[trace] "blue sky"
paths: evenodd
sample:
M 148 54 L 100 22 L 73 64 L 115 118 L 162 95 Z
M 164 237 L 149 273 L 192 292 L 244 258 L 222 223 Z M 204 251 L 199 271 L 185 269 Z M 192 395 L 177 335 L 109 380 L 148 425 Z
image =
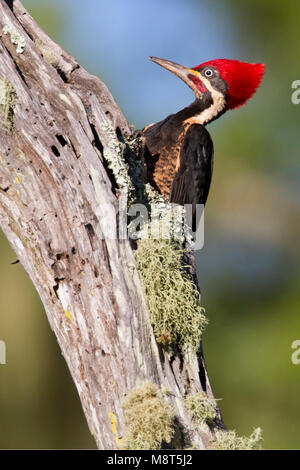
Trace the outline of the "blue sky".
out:
M 44 0 L 44 3 L 61 9 L 65 27 L 61 43 L 84 66 L 90 71 L 101 77 L 109 87 L 129 120 L 138 127 L 160 119 L 188 104 L 193 99 L 192 94 L 186 86 L 173 76 L 148 60 L 149 54 L 173 60 L 183 64 L 193 66 L 205 60 L 223 57 L 248 59 L 242 56 L 242 51 L 237 50 L 232 19 L 226 12 L 225 6 L 218 2 L 218 8 L 214 8 L 215 2 L 190 0 L 152 0 L 151 2 L 139 0 L 88 0 L 84 2 L 80 0 Z M 25 0 L 24 5 L 29 8 L 37 4 L 32 0 Z

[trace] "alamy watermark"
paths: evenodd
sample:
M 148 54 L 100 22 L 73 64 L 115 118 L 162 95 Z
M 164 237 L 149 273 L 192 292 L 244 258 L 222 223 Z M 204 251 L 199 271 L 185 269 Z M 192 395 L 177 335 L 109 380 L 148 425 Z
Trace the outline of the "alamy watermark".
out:
M 296 350 L 292 353 L 291 357 L 291 360 L 294 365 L 299 365 L 300 363 L 300 340 L 294 340 L 292 344 L 291 343 L 291 348 Z
M 121 195 L 116 206 L 113 203 L 109 204 L 99 204 L 96 211 L 99 223 L 95 229 L 99 238 L 114 239 L 122 240 L 129 239 L 133 240 L 146 239 L 156 239 L 173 240 L 184 244 L 188 249 L 198 250 L 202 249 L 204 244 L 204 204 L 198 204 L 194 205 L 190 204 L 180 205 L 161 201 L 147 205 L 140 203 L 134 203 L 129 205 L 126 195 Z
M 291 100 L 294 105 L 299 105 L 300 103 L 300 80 L 294 80 L 291 85 L 291 88 L 296 90 L 292 93 L 291 97 Z
M 5 365 L 6 363 L 6 343 L 2 340 L 0 340 L 0 365 Z

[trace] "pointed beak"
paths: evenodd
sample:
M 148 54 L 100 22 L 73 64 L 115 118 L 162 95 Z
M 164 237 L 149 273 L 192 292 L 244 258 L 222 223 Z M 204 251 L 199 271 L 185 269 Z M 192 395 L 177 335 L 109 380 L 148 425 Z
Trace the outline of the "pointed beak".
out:
M 195 76 L 199 76 L 198 81 L 200 76 L 196 71 L 192 69 L 176 63 L 168 60 L 150 56 L 150 60 L 155 63 L 170 71 L 184 81 L 192 90 L 197 97 L 200 93 L 199 88 L 196 87 L 195 80 Z
M 186 67 L 171 61 L 151 56 L 150 55 L 150 60 L 168 70 L 173 73 L 186 82 L 187 82 L 188 78 L 187 78 L 190 73 L 191 73 L 190 69 Z

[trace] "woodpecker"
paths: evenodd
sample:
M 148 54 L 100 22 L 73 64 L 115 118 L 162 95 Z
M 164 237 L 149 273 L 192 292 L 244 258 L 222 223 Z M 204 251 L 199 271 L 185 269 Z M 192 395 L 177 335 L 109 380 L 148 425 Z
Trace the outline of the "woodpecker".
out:
M 195 222 L 195 212 L 196 204 L 205 204 L 207 199 L 211 182 L 213 167 L 213 142 L 205 126 L 218 118 L 228 110 L 235 109 L 246 103 L 252 96 L 260 84 L 264 73 L 264 64 L 253 64 L 235 60 L 219 59 L 205 62 L 193 68 L 186 67 L 171 61 L 151 56 L 150 60 L 175 74 L 185 82 L 192 90 L 195 96 L 195 102 L 174 114 L 170 115 L 160 122 L 148 125 L 142 131 L 148 152 L 145 157 L 146 179 L 166 198 L 171 202 L 182 205 L 191 204 L 193 209 L 193 226 Z

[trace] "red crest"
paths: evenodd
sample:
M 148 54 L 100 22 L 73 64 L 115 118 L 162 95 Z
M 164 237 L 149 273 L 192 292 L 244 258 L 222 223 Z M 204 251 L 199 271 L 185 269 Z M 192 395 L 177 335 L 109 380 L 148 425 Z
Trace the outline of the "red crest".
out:
M 223 79 L 228 84 L 227 99 L 227 105 L 229 109 L 233 109 L 243 105 L 247 100 L 251 98 L 261 83 L 264 73 L 264 64 L 255 64 L 243 62 L 236 60 L 218 59 L 216 60 L 212 60 L 201 64 L 193 69 L 196 70 L 205 66 L 211 66 L 217 69 Z

